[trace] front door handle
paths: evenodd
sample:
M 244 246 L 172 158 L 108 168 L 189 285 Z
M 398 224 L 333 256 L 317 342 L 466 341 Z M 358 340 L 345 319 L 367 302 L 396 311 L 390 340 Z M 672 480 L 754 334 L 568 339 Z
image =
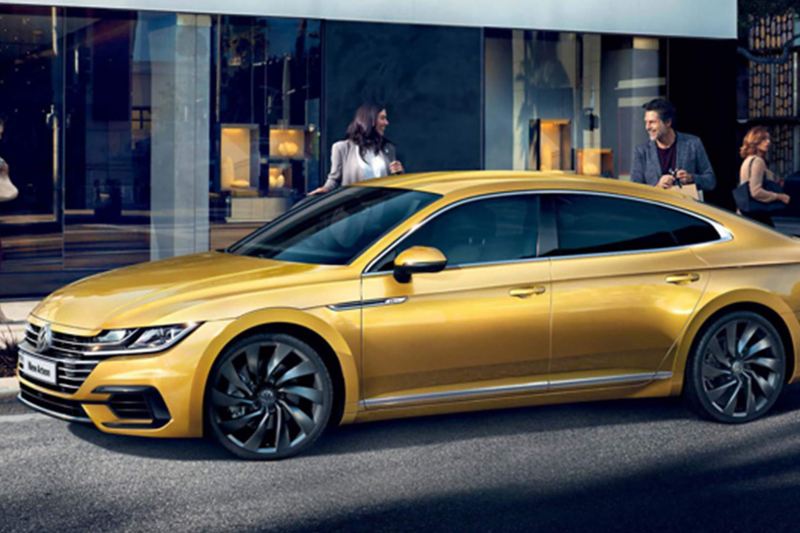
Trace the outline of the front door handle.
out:
M 667 276 L 665 279 L 666 282 L 672 284 L 686 284 L 695 282 L 699 280 L 700 276 L 696 273 L 682 273 L 680 274 L 675 274 Z
M 537 285 L 530 287 L 522 287 L 516 288 L 509 290 L 509 295 L 513 297 L 520 298 L 526 298 L 532 295 L 540 295 L 546 292 L 546 287 L 542 285 Z

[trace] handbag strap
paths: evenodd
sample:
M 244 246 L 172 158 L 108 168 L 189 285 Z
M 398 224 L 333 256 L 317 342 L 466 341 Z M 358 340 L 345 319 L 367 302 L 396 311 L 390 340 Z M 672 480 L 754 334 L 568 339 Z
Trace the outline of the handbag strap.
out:
M 748 168 L 748 174 L 747 179 L 748 185 L 752 175 L 752 166 L 754 161 L 756 157 L 757 156 L 754 155 L 750 156 L 750 162 Z

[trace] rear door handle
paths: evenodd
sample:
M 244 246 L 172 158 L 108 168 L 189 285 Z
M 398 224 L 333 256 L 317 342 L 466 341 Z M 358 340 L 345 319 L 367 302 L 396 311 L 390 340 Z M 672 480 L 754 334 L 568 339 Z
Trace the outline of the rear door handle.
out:
M 666 282 L 672 284 L 686 284 L 698 281 L 700 277 L 698 273 L 683 273 L 679 274 L 668 275 L 665 279 Z
M 546 287 L 542 285 L 537 285 L 530 287 L 522 287 L 511 289 L 509 291 L 509 295 L 513 297 L 520 298 L 526 298 L 532 295 L 540 295 L 546 292 Z

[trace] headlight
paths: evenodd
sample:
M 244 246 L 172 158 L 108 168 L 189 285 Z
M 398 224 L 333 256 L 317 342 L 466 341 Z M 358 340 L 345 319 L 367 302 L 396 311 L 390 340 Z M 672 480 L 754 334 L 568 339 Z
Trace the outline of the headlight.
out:
M 91 354 L 104 355 L 120 355 L 153 353 L 163 351 L 175 345 L 198 327 L 200 323 L 187 323 L 183 324 L 146 328 L 109 330 L 105 331 L 93 339 L 95 344 L 91 348 Z

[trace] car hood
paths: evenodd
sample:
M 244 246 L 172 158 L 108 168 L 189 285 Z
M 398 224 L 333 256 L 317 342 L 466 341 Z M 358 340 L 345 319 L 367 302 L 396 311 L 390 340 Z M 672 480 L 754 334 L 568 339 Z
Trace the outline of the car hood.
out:
M 309 285 L 336 283 L 351 278 L 345 267 L 292 263 L 213 252 L 199 254 L 140 264 L 95 275 L 73 283 L 51 294 L 32 313 L 36 318 L 68 327 L 95 331 L 120 327 L 133 327 L 232 318 L 253 310 L 270 306 L 299 307 L 322 305 L 326 294 L 335 300 L 349 295 L 342 295 L 337 291 L 309 291 Z

